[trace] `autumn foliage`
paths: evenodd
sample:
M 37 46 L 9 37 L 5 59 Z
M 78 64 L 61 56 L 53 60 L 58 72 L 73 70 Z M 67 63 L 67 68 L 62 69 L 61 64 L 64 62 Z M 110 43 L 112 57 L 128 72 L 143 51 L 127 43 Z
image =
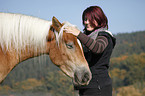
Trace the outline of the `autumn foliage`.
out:
M 48 56 L 44 55 L 44 56 L 34 58 L 23 62 L 14 68 L 14 69 L 3 82 L 0 86 L 0 96 L 77 96 L 75 91 L 73 89 L 73 85 L 71 79 L 64 75 L 57 67 L 53 65 Z M 145 30 L 140 32 L 127 33 L 119 34 L 115 35 L 116 39 L 117 39 L 117 43 L 111 58 L 110 63 L 109 73 L 112 79 L 113 87 L 113 96 L 145 96 Z

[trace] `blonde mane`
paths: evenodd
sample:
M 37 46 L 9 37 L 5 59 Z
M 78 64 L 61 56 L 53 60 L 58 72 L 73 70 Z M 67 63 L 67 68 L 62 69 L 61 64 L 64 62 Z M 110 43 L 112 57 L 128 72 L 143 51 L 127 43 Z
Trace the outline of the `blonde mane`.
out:
M 26 47 L 33 48 L 37 51 L 37 49 L 44 50 L 46 42 L 46 38 L 48 34 L 50 27 L 52 23 L 51 21 L 48 21 L 37 18 L 36 17 L 28 16 L 20 14 L 2 13 L 0 13 L 0 46 L 1 46 L 3 51 L 6 51 L 11 49 L 12 48 L 13 48 L 18 51 L 23 49 L 24 51 Z M 61 38 L 62 40 L 63 32 L 64 28 L 68 26 L 75 27 L 77 26 L 70 24 L 70 23 L 65 21 L 65 22 L 62 23 L 64 24 L 59 32 L 54 31 L 56 38 L 56 39 L 58 46 Z
M 28 16 L 20 14 L 2 13 L 0 13 L 0 45 L 2 48 L 7 50 L 11 48 L 12 47 L 16 49 L 14 50 L 17 50 L 25 48 L 26 46 L 33 47 L 35 46 L 35 49 L 39 48 L 44 48 L 46 41 L 46 37 L 48 34 L 49 29 L 52 23 L 50 22 L 52 21 L 48 21 L 37 18 L 36 17 Z

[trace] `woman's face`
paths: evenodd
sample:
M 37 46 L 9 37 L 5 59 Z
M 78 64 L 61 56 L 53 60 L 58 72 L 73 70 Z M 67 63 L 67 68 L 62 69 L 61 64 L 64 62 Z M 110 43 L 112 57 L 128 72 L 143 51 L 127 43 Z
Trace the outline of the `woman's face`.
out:
M 93 25 L 92 27 L 88 19 L 87 18 L 84 22 L 85 28 L 86 26 L 87 31 L 91 31 L 95 29 L 94 28 Z M 96 26 L 98 26 L 98 23 L 95 21 L 94 21 Z

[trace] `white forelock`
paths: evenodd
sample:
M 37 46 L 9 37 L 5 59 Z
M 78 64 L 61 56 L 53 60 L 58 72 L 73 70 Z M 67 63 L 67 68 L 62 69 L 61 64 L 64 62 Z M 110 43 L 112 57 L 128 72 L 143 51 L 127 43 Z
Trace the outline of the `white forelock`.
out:
M 64 20 L 63 25 L 60 30 L 59 34 L 54 34 L 56 35 L 56 39 L 59 45 L 59 41 L 62 39 L 64 28 L 69 26 L 74 27 L 76 27 L 76 25 L 74 25 L 66 21 L 65 22 Z M 57 33 L 59 32 L 54 32 Z
M 58 32 L 55 32 L 56 34 L 55 33 L 56 37 L 56 41 L 58 42 L 58 46 L 60 41 L 61 40 L 63 35 L 63 31 L 65 28 L 70 26 L 71 27 L 77 28 L 77 26 L 70 23 L 66 21 L 64 21 L 63 24 L 64 24 L 60 30 L 59 35 Z M 78 38 L 77 41 L 81 49 L 82 49 L 82 46 Z
M 46 37 L 48 34 L 49 29 L 51 24 L 52 24 L 51 21 L 48 21 L 40 19 L 35 17 L 18 14 L 2 13 L 0 13 L 0 45 L 2 48 L 6 48 L 7 50 L 13 46 L 16 50 L 22 49 L 26 47 L 27 46 L 33 47 L 37 49 L 38 48 L 44 48 L 46 40 Z

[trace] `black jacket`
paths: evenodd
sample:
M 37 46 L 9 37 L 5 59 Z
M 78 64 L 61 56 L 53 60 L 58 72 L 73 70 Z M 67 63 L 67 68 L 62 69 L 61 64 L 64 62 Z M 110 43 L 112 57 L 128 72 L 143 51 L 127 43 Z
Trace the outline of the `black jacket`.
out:
M 103 52 L 98 54 L 94 53 L 84 46 L 83 48 L 84 50 L 84 54 L 87 61 L 89 65 L 90 69 L 92 73 L 92 78 L 89 84 L 90 85 L 84 86 L 75 86 L 75 89 L 78 90 L 84 88 L 100 88 L 107 85 L 112 84 L 111 78 L 110 77 L 108 73 L 109 63 L 112 52 L 114 47 L 116 43 L 116 39 L 109 34 L 109 33 L 102 31 L 103 32 L 99 32 L 98 36 L 103 36 L 107 37 L 108 41 L 108 45 L 107 46 Z

